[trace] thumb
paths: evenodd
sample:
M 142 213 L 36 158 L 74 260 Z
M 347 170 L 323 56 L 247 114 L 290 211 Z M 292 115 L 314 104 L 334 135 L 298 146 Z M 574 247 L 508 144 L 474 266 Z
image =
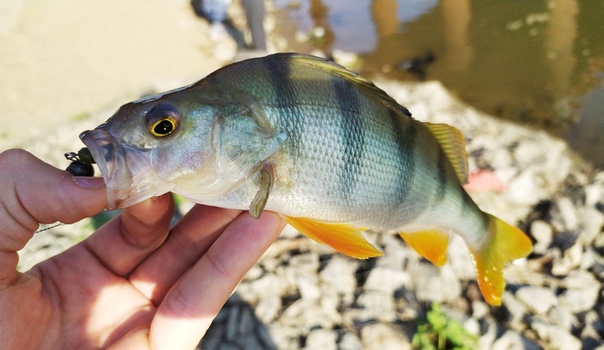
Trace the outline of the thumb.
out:
M 102 178 L 90 178 L 74 177 L 70 173 L 58 169 L 40 160 L 28 152 L 21 150 L 10 150 L 0 154 L 0 251 L 9 252 L 14 252 L 21 249 L 27 242 L 41 223 L 49 224 L 58 221 L 65 223 L 72 223 L 100 212 L 106 205 L 106 197 L 104 184 Z

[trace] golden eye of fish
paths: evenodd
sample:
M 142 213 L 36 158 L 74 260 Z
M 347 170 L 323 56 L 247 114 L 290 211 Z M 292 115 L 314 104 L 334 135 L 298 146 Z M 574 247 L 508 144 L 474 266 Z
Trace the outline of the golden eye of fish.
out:
M 161 137 L 166 136 L 172 133 L 175 129 L 176 125 L 175 121 L 169 118 L 165 118 L 156 122 L 151 127 L 151 132 L 154 136 Z
M 152 135 L 156 137 L 164 137 L 173 133 L 178 127 L 180 120 L 180 116 L 173 106 L 166 104 L 159 104 L 149 111 L 147 118 L 147 128 Z

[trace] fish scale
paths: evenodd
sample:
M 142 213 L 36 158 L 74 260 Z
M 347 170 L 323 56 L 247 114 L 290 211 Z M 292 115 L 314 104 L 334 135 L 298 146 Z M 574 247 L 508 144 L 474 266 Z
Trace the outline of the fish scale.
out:
M 400 117 L 392 124 L 399 129 L 388 130 L 385 123 L 376 123 L 372 120 L 364 121 L 364 132 L 354 134 L 365 139 L 362 153 L 359 145 L 351 145 L 347 148 L 340 135 L 342 127 L 354 131 L 348 121 L 354 118 L 341 118 L 341 111 L 337 113 L 327 113 L 319 117 L 305 119 L 301 130 L 305 130 L 303 146 L 295 164 L 287 165 L 296 167 L 294 183 L 299 184 L 292 189 L 295 198 L 313 195 L 321 206 L 308 208 L 308 211 L 297 215 L 318 217 L 323 220 L 346 222 L 367 215 L 367 208 L 381 208 L 380 212 L 404 211 L 398 217 L 369 212 L 374 222 L 364 222 L 372 227 L 378 226 L 378 222 L 383 222 L 378 228 L 394 228 L 393 223 L 415 218 L 424 208 L 420 205 L 415 204 L 407 208 L 402 207 L 406 202 L 417 203 L 427 194 L 422 190 L 423 182 L 420 177 L 413 183 L 415 173 L 412 166 L 414 156 L 412 142 L 399 142 L 396 132 L 404 132 Z M 302 110 L 297 110 L 300 115 L 313 115 Z M 274 203 L 282 209 L 288 203 Z M 269 200 L 268 207 L 273 206 L 271 200 L 279 199 L 274 197 Z M 344 171 L 355 171 L 354 177 Z M 338 125 L 340 120 L 346 120 L 343 126 Z M 350 193 L 341 189 L 347 185 Z M 388 133 L 387 142 L 383 140 Z M 312 109 L 320 108 L 314 105 Z M 410 140 L 414 137 L 411 132 Z M 327 110 L 326 106 L 319 106 Z M 287 116 L 278 119 L 284 120 Z M 324 189 L 326 193 L 319 192 Z
M 274 211 L 307 236 L 352 257 L 361 258 L 375 257 L 383 254 L 365 239 L 359 228 L 396 231 L 419 254 L 437 265 L 445 264 L 449 233 L 458 233 L 467 244 L 476 269 L 478 285 L 486 300 L 493 305 L 499 304 L 505 283 L 501 271 L 505 264 L 530 253 L 531 241 L 521 231 L 480 210 L 461 186 L 467 180 L 467 163 L 463 136 L 454 128 L 444 124 L 422 123 L 412 118 L 410 112 L 370 82 L 338 65 L 312 56 L 296 54 L 275 54 L 230 65 L 189 86 L 135 101 L 124 106 L 104 124 L 80 136 L 99 165 L 106 182 L 109 208 L 129 206 L 152 196 L 171 191 L 202 204 L 246 210 L 256 217 L 264 210 Z M 154 129 L 159 121 L 163 127 Z
M 376 159 L 391 159 L 390 163 L 381 171 L 364 177 L 363 183 L 359 185 L 355 178 L 361 176 L 360 172 L 374 168 L 374 164 L 369 164 L 364 168 L 359 166 L 363 149 L 362 142 L 348 142 L 355 139 L 364 141 L 363 131 L 366 118 L 362 114 L 357 90 L 353 89 L 351 85 L 328 74 L 323 74 L 314 78 L 311 91 L 308 84 L 299 84 L 295 89 L 289 86 L 289 69 L 276 68 L 272 76 L 274 89 L 287 96 L 281 98 L 287 107 L 292 99 L 303 102 L 298 105 L 296 112 L 292 113 L 289 108 L 285 108 L 285 113 L 266 113 L 277 117 L 276 124 L 281 120 L 287 121 L 291 117 L 295 118 L 299 115 L 314 116 L 304 119 L 303 125 L 295 132 L 304 133 L 308 139 L 300 150 L 307 150 L 301 155 L 309 157 L 307 165 L 297 158 L 302 167 L 296 171 L 300 180 L 298 183 L 303 184 L 320 176 L 316 183 L 331 184 L 340 191 L 329 191 L 330 196 L 324 196 L 319 193 L 316 197 L 327 198 L 321 201 L 322 206 L 331 206 L 326 200 L 333 199 L 333 207 L 341 208 L 344 200 L 347 216 L 338 218 L 324 218 L 339 221 L 350 220 L 351 216 L 358 216 L 358 212 L 365 212 L 367 206 L 373 206 L 375 199 L 381 199 L 377 205 L 383 206 L 384 192 L 384 183 L 391 183 L 398 188 L 401 178 L 392 172 L 405 172 L 402 166 L 398 167 L 400 158 L 386 156 L 382 144 L 377 144 L 367 156 Z M 308 164 L 316 164 L 315 160 L 332 168 L 308 172 Z M 310 188 L 302 188 L 295 192 L 297 197 L 300 193 L 315 193 L 317 187 L 314 182 L 309 182 Z M 322 90 L 322 98 L 309 100 L 308 96 L 316 95 L 316 90 Z M 357 186 L 361 187 L 356 197 L 352 197 L 352 190 Z M 318 115 L 314 110 L 335 111 Z M 371 110 L 371 104 L 365 103 L 365 110 Z M 375 130 L 375 138 L 380 138 L 379 130 Z M 314 149 L 305 148 L 318 145 L 325 146 Z M 398 193 L 404 193 L 408 186 L 404 186 Z M 285 149 L 295 149 L 297 145 L 293 144 Z M 295 133 L 290 136 L 296 140 L 299 135 Z M 326 149 L 336 152 L 324 154 Z M 342 169 L 341 175 L 333 171 Z M 316 153 L 323 158 L 313 158 Z M 348 195 L 352 200 L 345 202 Z M 379 125 L 374 125 L 374 129 L 378 129 Z M 396 123 L 401 116 L 397 115 Z M 365 199 L 361 196 L 368 193 Z M 355 214 L 350 216 L 351 210 Z M 341 94 L 344 89 L 349 89 Z M 339 140 L 336 135 L 341 135 Z

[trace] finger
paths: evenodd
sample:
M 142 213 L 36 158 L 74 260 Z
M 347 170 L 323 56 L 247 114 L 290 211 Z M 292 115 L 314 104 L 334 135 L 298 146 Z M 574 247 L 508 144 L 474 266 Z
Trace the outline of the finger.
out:
M 158 309 L 150 330 L 150 341 L 153 348 L 194 348 L 246 272 L 247 272 L 276 238 L 284 226 L 284 221 L 274 213 L 264 212 L 259 219 L 252 218 L 247 212 L 240 215 L 220 236 L 208 251 L 172 289 Z
M 205 253 L 224 230 L 242 211 L 236 210 L 231 210 L 200 205 L 195 205 L 173 229 L 167 241 L 154 254 L 144 261 L 132 273 L 129 278 L 130 282 L 144 295 L 156 305 L 159 305 L 171 286 Z
M 107 349 L 114 350 L 118 350 L 125 349 L 123 350 L 138 349 L 151 349 L 151 345 L 149 343 L 149 329 L 146 327 L 139 327 L 134 329 L 119 339 Z
M 56 222 L 71 223 L 100 212 L 106 205 L 106 199 L 104 183 L 101 178 L 83 178 L 73 177 L 70 173 L 57 169 L 22 150 L 9 150 L 0 154 L 0 285 L 15 278 L 17 257 L 16 252 L 24 247 L 40 224 Z
M 151 253 L 164 242 L 168 234 L 170 221 L 173 215 L 174 203 L 171 194 L 166 194 L 161 196 L 151 198 L 128 208 L 124 209 L 121 215 L 115 218 L 81 243 L 81 248 L 89 251 L 109 270 L 119 276 L 128 276 L 133 269 Z

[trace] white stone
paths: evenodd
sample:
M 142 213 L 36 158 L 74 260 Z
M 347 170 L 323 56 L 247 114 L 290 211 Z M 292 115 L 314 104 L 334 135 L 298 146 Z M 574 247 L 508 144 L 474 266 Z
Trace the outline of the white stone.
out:
M 446 264 L 439 268 L 429 263 L 421 263 L 411 267 L 413 281 L 416 287 L 416 296 L 419 301 L 436 301 L 440 302 L 453 300 L 461 295 L 461 284 L 454 274 L 451 266 Z
M 273 321 L 278 315 L 282 305 L 281 297 L 275 295 L 271 296 L 269 295 L 260 299 L 255 308 L 255 312 L 256 316 L 262 323 L 267 324 Z
M 550 310 L 547 315 L 547 319 L 551 325 L 561 327 L 559 328 L 563 329 L 568 332 L 572 329 L 573 325 L 577 323 L 577 319 L 576 318 L 571 311 L 566 308 L 556 305 Z
M 577 211 L 571 199 L 567 197 L 559 198 L 556 203 L 559 211 L 564 223 L 566 229 L 572 231 L 577 229 L 579 224 L 578 218 Z
M 539 350 L 540 348 L 537 344 L 533 343 L 516 332 L 511 330 L 507 330 L 503 335 L 494 342 L 490 350 Z
M 376 267 L 371 270 L 367 279 L 363 287 L 366 290 L 380 291 L 385 294 L 389 295 L 393 295 L 396 290 L 410 283 L 410 275 L 405 271 Z
M 577 209 L 579 218 L 582 228 L 582 238 L 585 243 L 592 243 L 598 235 L 602 232 L 602 228 L 604 227 L 604 214 L 595 208 L 593 207 L 585 207 Z
M 508 291 L 504 291 L 502 298 L 502 303 L 507 309 L 511 316 L 509 321 L 507 322 L 508 326 L 518 329 L 522 328 L 524 324 L 523 318 L 524 318 L 527 312 L 527 306 Z
M 357 285 L 357 281 L 354 274 L 358 267 L 358 262 L 356 261 L 340 255 L 334 255 L 329 261 L 323 270 L 319 273 L 319 277 L 322 284 L 333 289 L 338 293 L 342 295 L 344 299 L 351 302 Z
M 570 289 L 562 293 L 559 299 L 560 305 L 570 310 L 575 313 L 583 312 L 592 309 L 595 304 L 596 303 L 601 286 L 599 284 L 591 287 L 580 289 Z
M 540 339 L 544 340 L 548 344 L 548 348 L 555 350 L 580 350 L 582 346 L 582 342 L 567 331 L 559 327 L 553 326 L 540 321 L 531 322 L 531 328 L 535 330 Z
M 341 340 L 338 345 L 340 350 L 363 350 L 363 347 L 361 341 L 358 336 L 353 333 L 347 333 L 343 335 Z
M 396 314 L 394 300 L 392 295 L 376 291 L 364 291 L 357 299 L 357 303 L 361 310 L 362 317 L 366 320 L 375 319 L 388 322 L 393 322 L 396 318 Z
M 544 314 L 553 306 L 558 302 L 557 298 L 553 291 L 549 288 L 537 286 L 524 286 L 517 291 L 515 296 L 519 300 L 524 303 L 528 309 L 532 312 L 536 314 Z
M 306 343 L 304 349 L 312 350 L 317 349 L 332 350 L 336 350 L 337 348 L 336 340 L 337 336 L 336 332 L 330 330 L 320 329 L 316 329 L 311 331 L 308 335 L 306 339 Z
M 390 324 L 375 323 L 373 324 L 368 324 L 361 329 L 361 338 L 364 350 L 381 350 L 388 349 L 411 350 L 410 340 L 401 331 L 396 329 Z
M 537 220 L 533 222 L 532 221 L 530 229 L 531 234 L 536 240 L 533 250 L 537 253 L 544 254 L 547 250 L 552 242 L 553 234 L 553 230 L 551 226 L 546 222 L 541 220 Z
M 303 299 L 313 300 L 317 300 L 321 295 L 321 291 L 318 285 L 318 281 L 314 278 L 301 274 L 297 274 L 296 278 L 297 284 L 298 289 L 300 294 Z

